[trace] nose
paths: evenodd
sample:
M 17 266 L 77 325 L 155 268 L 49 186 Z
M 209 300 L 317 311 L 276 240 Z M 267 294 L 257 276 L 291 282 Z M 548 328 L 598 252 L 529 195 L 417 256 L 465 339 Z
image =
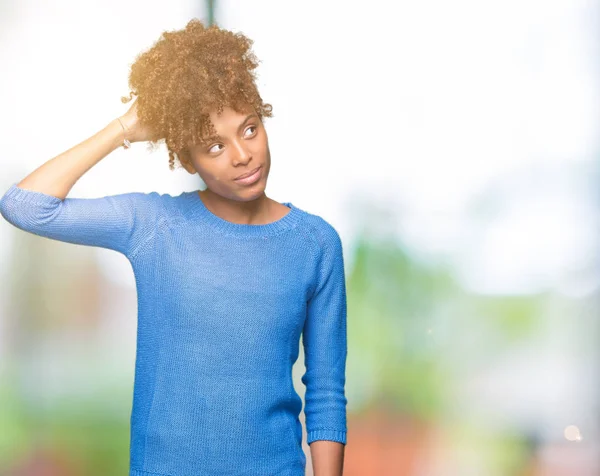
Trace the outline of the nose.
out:
M 235 156 L 237 160 L 237 162 L 246 162 L 251 158 L 251 154 L 249 150 L 248 150 L 243 142 L 238 141 L 234 141 L 233 145 L 236 152 Z

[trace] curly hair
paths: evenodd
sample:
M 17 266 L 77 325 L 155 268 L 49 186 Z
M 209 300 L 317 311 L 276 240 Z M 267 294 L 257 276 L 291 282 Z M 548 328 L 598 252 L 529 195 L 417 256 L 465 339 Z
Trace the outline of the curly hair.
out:
M 217 134 L 209 116 L 210 112 L 221 113 L 226 105 L 239 113 L 250 105 L 260 118 L 272 117 L 272 106 L 263 102 L 255 83 L 256 77 L 254 70 L 258 65 L 259 61 L 251 50 L 253 41 L 241 33 L 235 33 L 221 28 L 215 24 L 207 27 L 195 17 L 181 30 L 164 31 L 152 47 L 138 55 L 131 67 L 129 78 L 130 97 L 121 97 L 123 103 L 129 102 L 133 95 L 137 96 L 137 112 L 139 121 L 152 131 L 151 147 L 164 142 L 168 150 L 170 171 L 174 170 L 175 155 L 180 163 L 191 160 L 187 148 L 191 144 L 205 144 Z

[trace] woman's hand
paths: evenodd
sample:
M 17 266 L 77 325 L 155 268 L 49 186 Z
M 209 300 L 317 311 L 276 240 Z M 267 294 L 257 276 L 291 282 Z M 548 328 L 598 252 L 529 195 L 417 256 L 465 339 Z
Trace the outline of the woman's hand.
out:
M 126 139 L 128 139 L 131 143 L 144 141 L 155 140 L 149 127 L 140 123 L 137 113 L 137 98 L 128 111 L 119 118 L 125 129 L 124 133 Z

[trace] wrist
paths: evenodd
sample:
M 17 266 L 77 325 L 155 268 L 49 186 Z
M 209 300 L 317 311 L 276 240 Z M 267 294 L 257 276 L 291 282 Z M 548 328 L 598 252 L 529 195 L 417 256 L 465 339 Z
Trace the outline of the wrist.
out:
M 112 145 L 112 151 L 118 148 L 123 147 L 124 141 L 124 134 L 123 129 L 118 120 L 119 119 L 113 119 L 106 127 L 105 129 L 110 132 L 111 141 Z
M 125 117 L 121 116 L 116 119 L 116 123 L 117 122 L 121 130 L 121 145 L 126 149 L 130 147 L 133 140 L 131 129 Z

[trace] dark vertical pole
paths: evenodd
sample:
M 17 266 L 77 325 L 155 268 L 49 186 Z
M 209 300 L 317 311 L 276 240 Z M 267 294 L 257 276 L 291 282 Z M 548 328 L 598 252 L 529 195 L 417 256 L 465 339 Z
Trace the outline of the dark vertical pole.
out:
M 206 0 L 207 14 L 208 18 L 207 20 L 208 26 L 210 26 L 214 24 L 215 20 L 215 8 L 216 0 Z

